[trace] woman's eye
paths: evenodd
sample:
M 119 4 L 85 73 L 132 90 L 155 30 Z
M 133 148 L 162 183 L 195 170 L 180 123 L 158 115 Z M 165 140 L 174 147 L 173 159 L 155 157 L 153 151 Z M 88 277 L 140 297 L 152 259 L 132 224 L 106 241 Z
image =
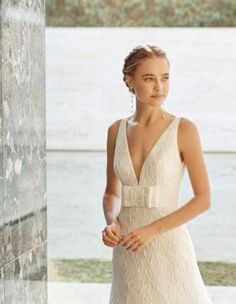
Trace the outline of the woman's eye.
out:
M 168 75 L 167 77 L 162 78 L 166 80 L 169 79 Z M 145 78 L 145 80 L 152 80 L 152 78 Z

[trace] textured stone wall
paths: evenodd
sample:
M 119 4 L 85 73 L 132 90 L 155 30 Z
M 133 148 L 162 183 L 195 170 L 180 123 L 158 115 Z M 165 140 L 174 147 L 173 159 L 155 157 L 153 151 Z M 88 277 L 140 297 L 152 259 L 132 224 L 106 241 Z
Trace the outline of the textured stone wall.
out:
M 1 91 L 0 98 L 0 160 L 0 252 L 0 304 L 6 304 L 47 303 L 47 207 L 46 184 L 46 131 L 45 78 L 45 5 L 44 0 L 1 0 L 0 47 L 1 67 L 0 80 Z

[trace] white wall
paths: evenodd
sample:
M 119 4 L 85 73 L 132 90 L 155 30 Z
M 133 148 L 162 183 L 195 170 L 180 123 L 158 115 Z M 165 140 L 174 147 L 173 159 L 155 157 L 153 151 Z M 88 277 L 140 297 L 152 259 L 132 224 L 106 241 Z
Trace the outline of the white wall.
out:
M 204 151 L 236 151 L 236 93 L 235 86 L 236 78 L 235 74 L 236 66 L 236 29 L 232 28 L 46 28 L 46 69 L 47 129 L 47 149 L 106 149 L 106 140 L 107 128 L 115 119 L 130 116 L 130 94 L 122 80 L 122 69 L 124 58 L 132 48 L 138 44 L 146 43 L 160 45 L 167 53 L 171 64 L 170 91 L 165 103 L 165 109 L 177 115 L 186 117 L 194 121 L 198 125 Z

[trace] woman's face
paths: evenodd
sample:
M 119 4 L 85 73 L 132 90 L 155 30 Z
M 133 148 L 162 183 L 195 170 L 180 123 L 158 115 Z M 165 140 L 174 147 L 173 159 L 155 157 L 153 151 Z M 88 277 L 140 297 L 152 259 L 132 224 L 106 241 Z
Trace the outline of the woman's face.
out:
M 168 94 L 169 88 L 169 66 L 167 60 L 163 57 L 155 58 L 149 58 L 141 60 L 137 68 L 134 76 L 130 80 L 130 85 L 134 88 L 136 97 L 140 102 L 146 103 L 154 105 L 155 104 L 161 104 L 164 100 Z M 161 96 L 151 97 L 156 95 L 160 95 Z

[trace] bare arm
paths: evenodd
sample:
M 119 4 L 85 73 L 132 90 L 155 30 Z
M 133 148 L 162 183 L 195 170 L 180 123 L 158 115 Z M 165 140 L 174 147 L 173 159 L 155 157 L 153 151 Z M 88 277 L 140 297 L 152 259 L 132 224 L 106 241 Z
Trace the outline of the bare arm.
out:
M 180 122 L 178 134 L 178 140 L 180 148 L 180 151 L 184 159 L 185 164 L 187 168 L 190 180 L 194 194 L 193 198 L 189 200 L 186 204 L 170 214 L 150 224 L 158 234 L 160 233 L 176 227 L 185 223 L 198 215 L 206 210 L 210 208 L 211 201 L 210 196 L 210 187 L 206 168 L 199 135 L 197 127 L 192 121 L 185 118 L 182 118 Z
M 107 162 L 106 177 L 107 181 L 106 182 L 106 186 L 103 198 L 103 210 L 107 225 L 109 225 L 117 221 L 117 217 L 119 213 L 120 209 L 120 204 L 121 206 L 120 199 L 121 185 L 120 181 L 115 174 L 113 167 L 114 152 L 115 148 L 115 143 L 119 126 L 120 120 L 119 120 L 114 123 L 108 128 L 107 139 Z

